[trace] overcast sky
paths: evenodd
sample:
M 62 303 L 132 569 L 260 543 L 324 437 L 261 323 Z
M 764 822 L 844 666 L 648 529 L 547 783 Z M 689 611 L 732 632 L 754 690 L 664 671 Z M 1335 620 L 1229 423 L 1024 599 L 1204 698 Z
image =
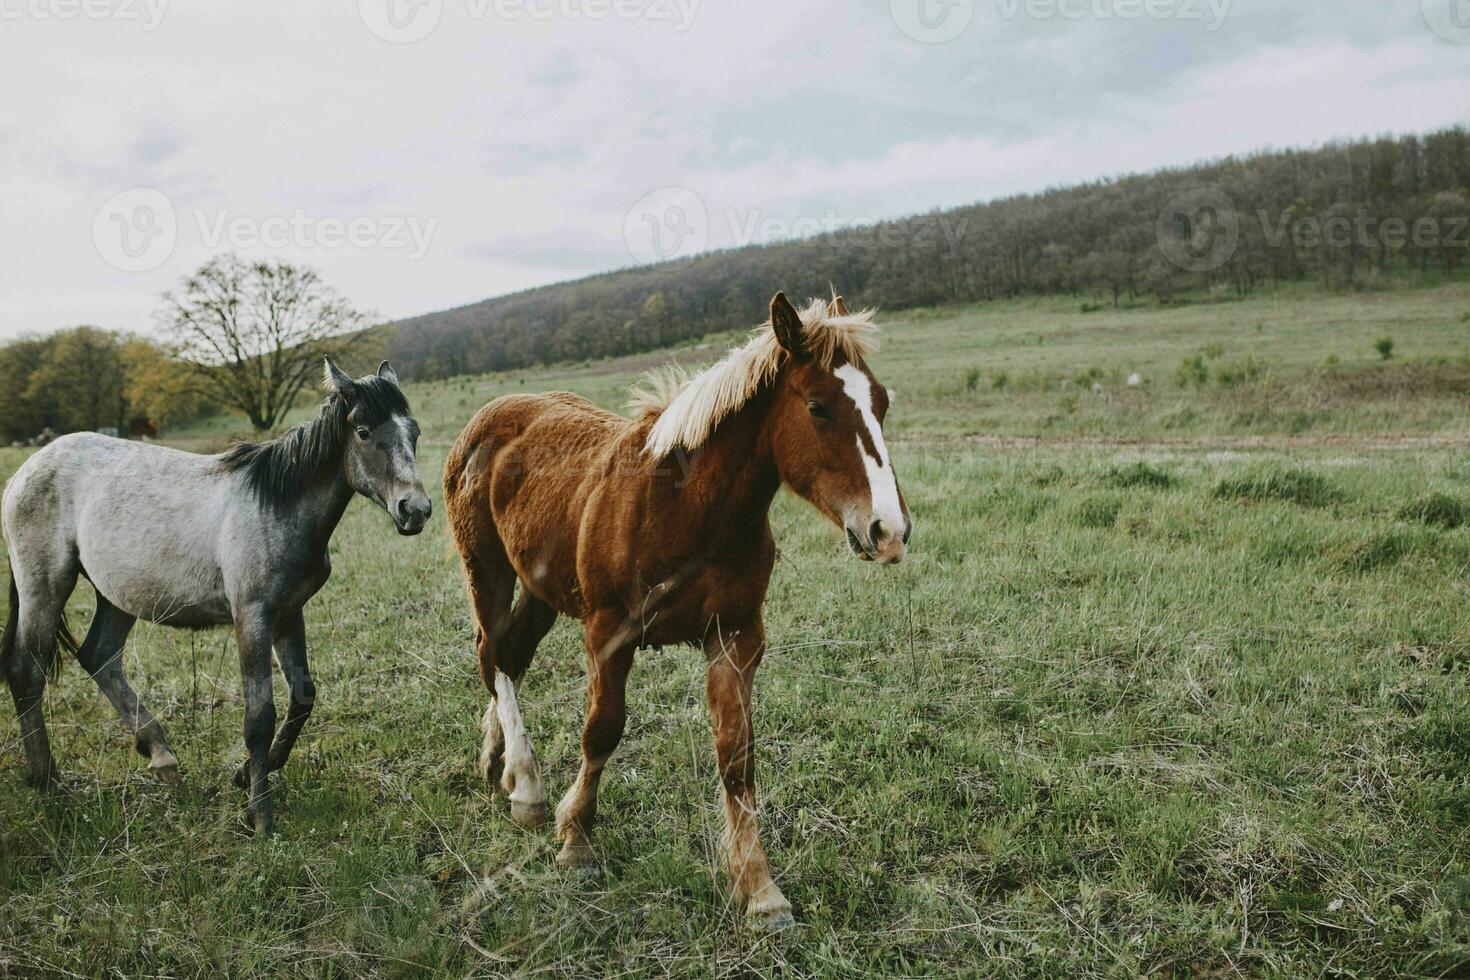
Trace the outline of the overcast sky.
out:
M 394 319 L 696 248 L 745 243 L 1264 147 L 1310 144 L 1337 137 L 1419 131 L 1470 121 L 1470 20 L 1452 15 L 1454 0 L 1312 3 L 1280 0 L 0 0 L 0 338 L 83 323 L 149 331 L 158 295 L 213 254 L 226 249 L 311 263 L 361 307 Z

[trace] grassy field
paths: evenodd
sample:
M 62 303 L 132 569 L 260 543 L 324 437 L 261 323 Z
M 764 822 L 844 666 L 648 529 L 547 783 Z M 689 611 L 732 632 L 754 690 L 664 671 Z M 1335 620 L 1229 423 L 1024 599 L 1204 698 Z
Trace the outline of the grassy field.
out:
M 381 511 L 355 503 L 334 540 L 335 576 L 308 609 L 308 639 L 321 700 L 278 789 L 278 837 L 252 840 L 229 778 L 241 756 L 239 679 L 229 635 L 138 627 L 126 653 L 129 673 L 167 729 L 186 774 L 181 787 L 152 784 L 97 689 L 70 663 L 47 695 L 52 738 L 73 794 L 48 798 L 23 787 L 15 722 L 0 725 L 0 975 L 1051 975 L 1443 976 L 1470 973 L 1470 412 L 1470 286 L 1452 285 L 1345 297 L 1304 290 L 1242 301 L 1091 313 L 1055 300 L 892 316 L 875 370 L 894 389 L 893 453 L 918 526 L 908 561 L 890 570 L 859 563 L 805 505 L 783 496 L 774 515 L 782 551 L 766 613 L 773 648 L 757 682 L 758 762 L 765 841 L 800 927 L 773 938 L 748 932 L 715 871 L 720 814 L 698 653 L 683 648 L 640 654 L 630 687 L 630 728 L 602 786 L 599 880 L 559 874 L 548 831 L 521 831 L 473 773 L 483 694 L 473 662 L 468 613 L 440 515 L 424 537 L 400 540 Z M 424 433 L 420 465 L 433 483 L 457 429 L 485 400 L 508 391 L 569 387 L 615 407 L 646 357 L 410 387 Z M 554 800 L 575 774 L 583 681 L 580 629 L 563 621 L 544 642 L 521 701 Z M 195 449 L 221 446 L 233 423 L 220 419 L 174 440 Z M 717 356 L 719 343 L 677 352 L 691 365 Z M 21 464 L 22 452 L 1 450 L 0 478 Z

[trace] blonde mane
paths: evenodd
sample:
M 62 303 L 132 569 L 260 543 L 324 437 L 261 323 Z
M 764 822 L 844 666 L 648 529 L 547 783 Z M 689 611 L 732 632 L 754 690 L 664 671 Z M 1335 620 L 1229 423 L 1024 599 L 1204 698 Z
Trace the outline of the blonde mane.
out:
M 691 451 L 701 447 L 721 421 L 745 404 L 779 369 L 784 352 L 778 344 L 770 322 L 758 327 L 745 345 L 731 350 L 723 360 L 691 377 L 676 364 L 651 371 L 631 394 L 630 407 L 638 416 L 658 416 L 646 440 L 645 452 L 660 458 L 681 447 Z M 800 314 L 807 348 L 823 367 L 830 368 L 838 352 L 851 361 L 867 358 L 877 347 L 874 309 L 838 317 L 826 301 L 814 298 Z

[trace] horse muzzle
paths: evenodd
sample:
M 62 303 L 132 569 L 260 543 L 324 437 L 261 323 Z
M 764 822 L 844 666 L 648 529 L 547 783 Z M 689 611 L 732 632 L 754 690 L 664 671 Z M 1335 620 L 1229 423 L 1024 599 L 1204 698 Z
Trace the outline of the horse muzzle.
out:
M 879 519 L 871 521 L 866 527 L 857 528 L 850 522 L 844 525 L 850 550 L 863 560 L 876 562 L 886 565 L 897 564 L 905 556 L 912 529 L 912 519 L 905 516 L 901 526 L 895 527 L 892 522 Z
M 424 492 L 418 491 L 399 498 L 389 511 L 400 535 L 411 536 L 419 534 L 423 529 L 432 513 L 432 503 Z

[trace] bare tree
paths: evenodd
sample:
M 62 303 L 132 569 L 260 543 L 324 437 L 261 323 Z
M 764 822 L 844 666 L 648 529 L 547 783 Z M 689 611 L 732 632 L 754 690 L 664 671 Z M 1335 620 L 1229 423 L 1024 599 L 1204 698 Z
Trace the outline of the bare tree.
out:
M 215 258 L 184 280 L 178 291 L 164 294 L 158 318 L 178 357 L 190 366 L 204 395 L 247 416 L 257 432 L 274 428 L 319 371 L 323 353 L 341 358 L 365 340 L 368 318 L 322 281 L 314 270 L 281 262 L 248 262 L 230 253 Z

